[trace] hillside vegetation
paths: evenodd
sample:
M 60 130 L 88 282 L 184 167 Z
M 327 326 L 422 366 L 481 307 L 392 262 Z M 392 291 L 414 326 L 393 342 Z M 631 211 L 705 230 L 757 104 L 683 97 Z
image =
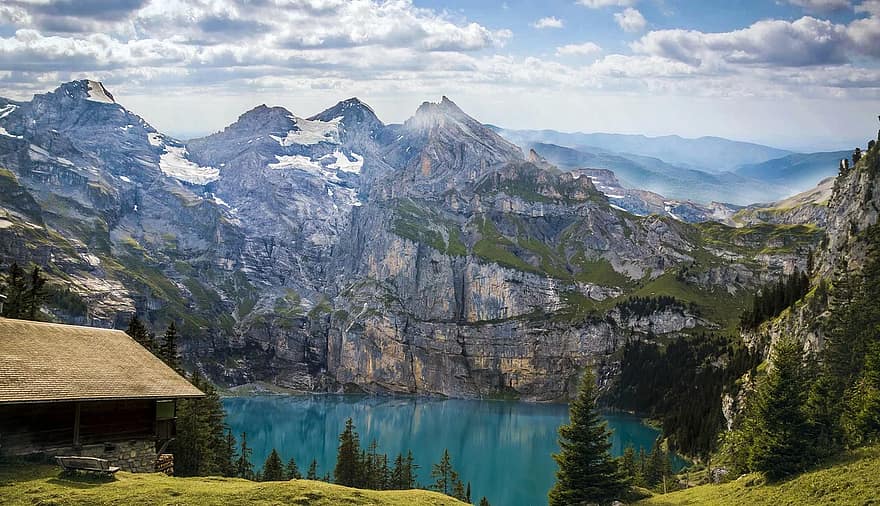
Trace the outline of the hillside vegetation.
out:
M 880 487 L 880 444 L 859 449 L 830 462 L 822 467 L 782 482 L 767 484 L 760 474 L 754 473 L 745 475 L 734 481 L 718 485 L 702 485 L 685 490 L 652 497 L 636 504 L 669 506 L 710 504 L 719 506 L 762 505 L 852 504 L 877 504 Z
M 285 482 L 255 482 L 241 479 L 212 477 L 188 478 L 169 477 L 162 474 L 135 474 L 119 472 L 114 479 L 108 480 L 83 476 L 69 477 L 61 474 L 57 466 L 14 463 L 0 463 L 0 504 L 7 505 L 135 505 L 139 504 L 160 505 L 213 505 L 224 506 L 232 504 L 267 505 L 301 505 L 318 506 L 345 505 L 406 506 L 412 505 L 451 506 L 464 504 L 450 497 L 434 492 L 420 490 L 398 491 L 376 491 L 353 489 L 318 481 L 296 480 Z

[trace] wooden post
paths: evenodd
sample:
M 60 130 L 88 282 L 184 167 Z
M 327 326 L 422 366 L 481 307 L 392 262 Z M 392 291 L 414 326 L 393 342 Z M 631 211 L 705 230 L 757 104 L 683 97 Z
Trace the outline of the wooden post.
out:
M 74 430 L 73 439 L 73 444 L 74 448 L 80 448 L 80 421 L 81 407 L 81 403 L 77 402 L 75 405 Z

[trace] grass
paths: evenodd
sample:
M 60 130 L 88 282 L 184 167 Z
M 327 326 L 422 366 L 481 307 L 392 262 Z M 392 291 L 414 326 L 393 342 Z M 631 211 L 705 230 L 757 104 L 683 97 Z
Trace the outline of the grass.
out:
M 13 463 L 0 464 L 0 505 L 121 505 L 138 504 L 161 505 L 211 505 L 226 506 L 232 504 L 267 505 L 307 505 L 311 506 L 354 505 L 398 506 L 413 505 L 460 505 L 465 504 L 441 494 L 422 490 L 398 491 L 373 491 L 352 489 L 322 482 L 303 480 L 258 483 L 240 479 L 211 477 L 187 478 L 168 477 L 162 474 L 133 474 L 121 472 L 111 479 L 81 476 L 72 477 L 61 474 L 56 466 Z
M 717 485 L 703 485 L 663 495 L 658 495 L 637 503 L 641 505 L 672 506 L 711 504 L 721 506 L 762 505 L 856 504 L 863 505 L 880 503 L 880 445 L 856 450 L 816 469 L 779 483 L 766 483 L 760 474 L 749 474 L 728 483 Z

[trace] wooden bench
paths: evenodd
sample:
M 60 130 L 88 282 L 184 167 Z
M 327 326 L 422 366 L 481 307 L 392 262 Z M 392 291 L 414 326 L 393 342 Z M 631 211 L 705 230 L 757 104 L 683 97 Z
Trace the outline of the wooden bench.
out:
M 106 475 L 112 475 L 121 469 L 118 467 L 109 466 L 109 460 L 93 457 L 69 456 L 55 456 L 56 460 L 65 472 L 84 471 L 98 473 Z

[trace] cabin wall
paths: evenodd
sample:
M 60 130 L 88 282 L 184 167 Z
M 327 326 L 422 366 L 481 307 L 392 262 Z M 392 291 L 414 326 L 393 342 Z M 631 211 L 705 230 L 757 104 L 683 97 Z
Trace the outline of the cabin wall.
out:
M 0 405 L 0 454 L 13 455 L 43 454 L 48 457 L 59 455 L 75 455 L 105 458 L 113 465 L 132 472 L 154 472 L 156 459 L 156 440 L 155 401 L 149 400 L 80 402 L 78 445 L 75 440 L 76 403 L 57 403 Z

